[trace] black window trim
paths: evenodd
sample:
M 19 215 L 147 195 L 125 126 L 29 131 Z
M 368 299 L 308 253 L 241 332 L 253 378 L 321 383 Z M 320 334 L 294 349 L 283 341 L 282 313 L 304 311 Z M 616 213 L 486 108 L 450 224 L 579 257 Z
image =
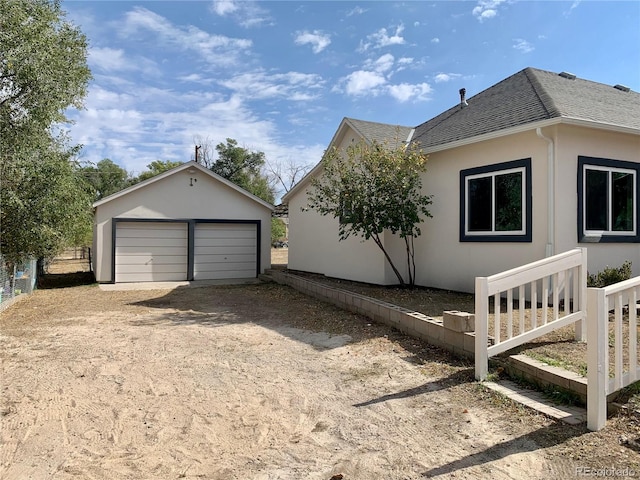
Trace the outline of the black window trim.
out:
M 640 210 L 638 202 L 640 194 L 640 164 L 634 162 L 604 158 L 583 156 L 581 154 L 578 158 L 577 187 L 577 234 L 578 242 L 583 243 L 640 243 Z M 634 187 L 635 193 L 634 204 L 635 212 L 634 221 L 635 233 L 631 234 L 609 234 L 605 233 L 601 235 L 586 234 L 584 222 L 584 175 L 585 167 L 590 165 L 596 167 L 603 167 L 609 170 L 633 170 L 635 173 L 635 182 Z
M 531 158 L 524 158 L 522 159 L 466 169 L 460 171 L 460 202 L 459 207 L 460 213 L 459 236 L 460 242 L 499 242 L 503 243 L 514 242 L 532 242 L 532 189 Z M 466 181 L 467 177 L 483 174 L 493 174 L 497 172 L 524 168 L 524 184 L 525 192 L 524 196 L 525 204 L 525 218 L 524 233 L 520 234 L 492 234 L 488 235 L 478 234 L 469 235 L 466 231 Z

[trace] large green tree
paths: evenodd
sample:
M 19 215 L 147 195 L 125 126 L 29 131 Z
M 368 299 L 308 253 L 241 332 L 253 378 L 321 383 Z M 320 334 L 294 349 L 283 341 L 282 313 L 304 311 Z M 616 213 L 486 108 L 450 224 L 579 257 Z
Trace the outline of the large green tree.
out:
M 66 19 L 58 1 L 38 0 L 0 0 L 0 192 L 0 252 L 11 262 L 26 256 L 44 257 L 54 254 L 65 244 L 71 244 L 83 237 L 90 223 L 88 219 L 90 199 L 74 159 L 79 149 L 68 144 L 61 126 L 66 120 L 64 113 L 68 107 L 81 107 L 91 75 L 86 61 L 86 39 L 80 30 Z
M 148 179 L 165 172 L 180 165 L 185 162 L 167 160 L 167 161 L 156 160 L 147 165 L 147 170 L 143 172 L 138 176 L 132 179 L 130 183 L 133 184 L 141 182 Z
M 130 176 L 127 171 L 108 158 L 106 158 L 93 165 L 83 167 L 81 172 L 93 193 L 95 201 L 108 196 L 121 190 L 130 185 Z
M 386 144 L 361 142 L 350 146 L 344 151 L 333 148 L 325 152 L 322 161 L 323 173 L 310 181 L 313 187 L 308 195 L 309 207 L 324 215 L 331 215 L 339 220 L 338 239 L 343 240 L 353 235 L 367 240 L 372 239 L 381 250 L 401 285 L 415 285 L 414 238 L 422 234 L 419 225 L 427 217 L 431 217 L 428 207 L 432 202 L 431 196 L 422 194 L 421 174 L 426 170 L 427 156 L 416 145 L 405 146 L 400 142 Z M 405 243 L 408 280 L 406 281 L 386 249 L 382 236 L 385 230 L 398 235 Z
M 227 179 L 260 198 L 270 203 L 274 203 L 275 199 L 275 194 L 274 189 L 267 176 L 261 172 L 265 164 L 265 153 L 257 151 L 251 151 L 238 145 L 237 141 L 233 139 L 227 138 L 225 143 L 219 143 L 215 148 L 218 154 L 218 158 L 214 162 L 210 162 L 210 170 Z M 199 161 L 202 161 L 199 156 Z

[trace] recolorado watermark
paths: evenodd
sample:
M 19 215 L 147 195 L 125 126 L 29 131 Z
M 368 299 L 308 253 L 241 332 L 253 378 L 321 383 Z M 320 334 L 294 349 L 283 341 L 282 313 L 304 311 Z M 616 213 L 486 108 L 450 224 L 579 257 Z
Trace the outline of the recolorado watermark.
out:
M 627 467 L 622 468 L 613 466 L 609 467 L 598 468 L 582 466 L 575 467 L 575 475 L 579 477 L 611 478 L 633 478 L 639 475 L 640 471 Z

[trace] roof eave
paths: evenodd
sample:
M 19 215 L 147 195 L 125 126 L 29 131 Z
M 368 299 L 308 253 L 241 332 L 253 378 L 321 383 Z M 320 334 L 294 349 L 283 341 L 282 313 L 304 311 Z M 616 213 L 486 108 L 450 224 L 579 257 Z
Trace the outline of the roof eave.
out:
M 428 154 L 485 141 L 490 140 L 549 126 L 563 124 L 623 133 L 640 135 L 640 129 L 582 119 L 566 117 L 558 117 L 525 124 L 480 135 L 442 144 L 424 148 L 423 151 Z

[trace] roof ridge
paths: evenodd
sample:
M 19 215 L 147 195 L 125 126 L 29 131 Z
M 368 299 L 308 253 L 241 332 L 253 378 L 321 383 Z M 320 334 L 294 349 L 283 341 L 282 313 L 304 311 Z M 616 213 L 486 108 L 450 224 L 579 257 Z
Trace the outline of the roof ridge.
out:
M 542 71 L 531 67 L 527 67 L 522 71 L 529 82 L 541 104 L 547 113 L 547 118 L 552 118 L 561 116 L 560 110 L 556 105 L 552 97 L 543 86 L 535 74 L 536 71 Z

